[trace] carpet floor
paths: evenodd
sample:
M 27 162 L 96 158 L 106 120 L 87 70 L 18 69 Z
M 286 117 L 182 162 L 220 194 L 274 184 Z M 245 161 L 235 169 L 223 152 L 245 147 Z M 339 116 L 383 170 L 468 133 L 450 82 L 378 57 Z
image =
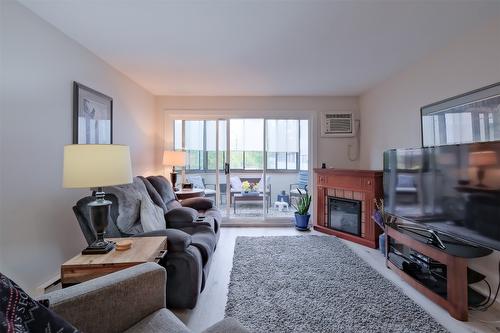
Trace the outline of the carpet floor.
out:
M 237 319 L 246 327 L 255 332 L 413 332 L 448 332 L 441 325 L 390 282 L 384 278 L 335 237 L 309 235 L 305 236 L 261 237 L 237 237 L 226 308 L 226 315 Z

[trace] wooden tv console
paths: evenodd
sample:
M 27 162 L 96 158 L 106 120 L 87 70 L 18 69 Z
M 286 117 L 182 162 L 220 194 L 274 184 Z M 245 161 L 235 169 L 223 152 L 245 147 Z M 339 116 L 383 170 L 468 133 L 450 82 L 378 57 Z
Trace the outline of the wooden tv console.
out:
M 445 241 L 448 249 L 442 250 L 433 245 L 426 243 L 426 237 L 404 230 L 398 230 L 392 227 L 386 226 L 386 266 L 395 272 L 409 284 L 430 299 L 448 311 L 453 318 L 462 321 L 468 321 L 468 278 L 467 259 L 488 255 L 491 251 L 487 249 L 466 245 L 461 245 L 453 241 L 449 246 Z M 437 261 L 445 265 L 447 270 L 446 279 L 446 297 L 434 291 L 390 261 L 388 256 L 392 238 L 394 241 Z

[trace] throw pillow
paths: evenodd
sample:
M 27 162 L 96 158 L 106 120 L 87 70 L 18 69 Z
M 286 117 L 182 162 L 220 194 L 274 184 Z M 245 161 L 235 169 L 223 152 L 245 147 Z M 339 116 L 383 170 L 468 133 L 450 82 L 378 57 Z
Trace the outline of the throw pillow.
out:
M 232 176 L 230 179 L 230 181 L 231 189 L 237 191 L 241 191 L 242 189 L 242 184 L 241 179 L 237 176 Z
M 45 333 L 50 332 L 71 333 L 80 332 L 76 328 L 62 318 L 54 312 L 47 308 L 39 302 L 33 299 L 29 296 L 15 283 L 4 275 L 0 273 L 0 331 L 10 333 Z
M 152 231 L 161 230 L 166 228 L 164 214 L 164 212 L 162 208 L 155 205 L 149 196 L 143 194 L 141 202 L 140 214 L 140 218 L 142 226 L 144 232 L 148 232 Z

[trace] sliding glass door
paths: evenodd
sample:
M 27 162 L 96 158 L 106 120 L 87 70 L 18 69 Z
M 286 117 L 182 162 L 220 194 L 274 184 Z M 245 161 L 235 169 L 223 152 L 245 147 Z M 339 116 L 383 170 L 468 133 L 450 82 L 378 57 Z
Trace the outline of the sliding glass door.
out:
M 223 214 L 226 221 L 263 223 L 267 221 L 280 222 L 290 222 L 293 217 L 293 207 L 300 194 L 308 190 L 309 174 L 309 120 L 301 119 L 230 118 L 225 119 L 188 120 L 176 119 L 174 123 L 174 148 L 186 151 L 187 155 L 185 170 L 187 182 L 192 183 L 194 187 L 203 188 L 206 197 L 212 198 Z
M 264 155 L 264 119 L 229 119 L 229 145 L 230 149 L 229 160 L 230 169 L 229 180 L 231 197 L 229 217 L 236 219 L 263 219 L 265 212 L 264 202 L 269 202 L 266 197 L 267 192 L 265 191 L 266 185 L 263 177 Z

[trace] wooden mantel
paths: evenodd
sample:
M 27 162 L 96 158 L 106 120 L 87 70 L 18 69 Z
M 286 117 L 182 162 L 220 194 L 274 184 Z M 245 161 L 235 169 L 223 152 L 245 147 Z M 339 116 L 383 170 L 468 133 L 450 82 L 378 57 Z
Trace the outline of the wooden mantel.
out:
M 316 198 L 316 218 L 314 222 L 314 229 L 326 233 L 364 245 L 373 248 L 378 248 L 378 237 L 382 232 L 378 226 L 374 223 L 371 217 L 375 211 L 374 198 L 378 199 L 383 197 L 382 171 L 366 170 L 326 169 L 314 169 L 316 180 L 316 186 L 315 190 Z M 328 196 L 345 199 L 358 200 L 361 202 L 361 236 L 358 236 L 332 229 L 328 227 Z

